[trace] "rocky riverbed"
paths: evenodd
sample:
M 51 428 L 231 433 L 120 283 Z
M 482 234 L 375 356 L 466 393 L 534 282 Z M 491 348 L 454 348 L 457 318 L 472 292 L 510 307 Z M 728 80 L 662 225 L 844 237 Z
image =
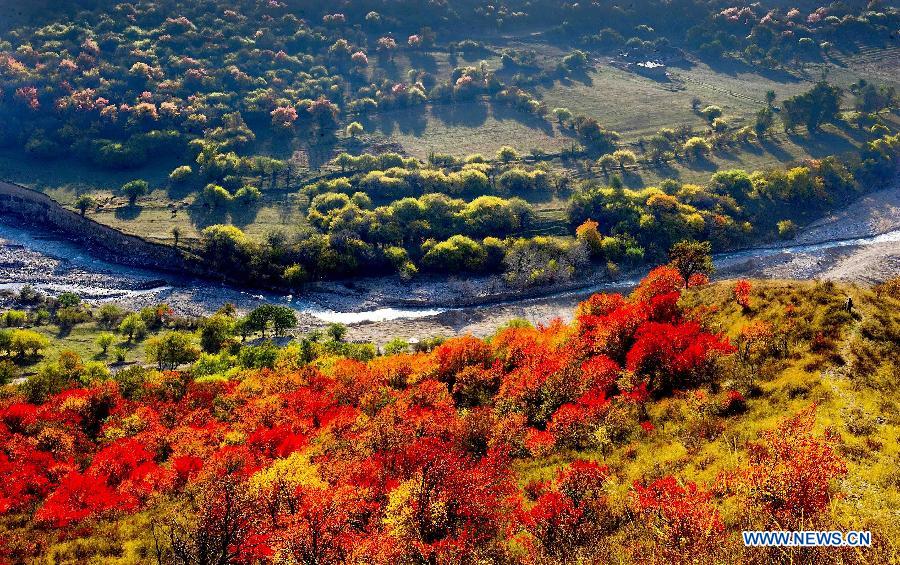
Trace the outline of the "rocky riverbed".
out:
M 227 301 L 245 311 L 268 301 L 291 306 L 297 310 L 302 331 L 337 321 L 351 325 L 350 338 L 382 343 L 393 337 L 415 338 L 463 333 L 487 334 L 509 319 L 522 317 L 538 324 L 558 317 L 567 319 L 576 303 L 593 292 L 628 288 L 641 272 L 612 283 L 598 273 L 573 285 L 523 294 L 512 293 L 497 277 L 422 279 L 407 284 L 395 278 L 365 278 L 346 283 L 336 282 L 314 284 L 300 297 L 262 293 L 229 287 L 218 283 L 118 265 L 94 256 L 89 249 L 67 242 L 62 235 L 4 223 L 0 217 L 0 290 L 15 291 L 27 283 L 50 294 L 72 290 L 91 303 L 115 302 L 132 309 L 165 301 L 182 315 L 203 315 L 214 311 Z M 807 227 L 794 240 L 781 245 L 716 255 L 717 277 L 745 277 L 814 279 L 825 278 L 866 283 L 875 283 L 900 273 L 900 186 L 873 193 Z

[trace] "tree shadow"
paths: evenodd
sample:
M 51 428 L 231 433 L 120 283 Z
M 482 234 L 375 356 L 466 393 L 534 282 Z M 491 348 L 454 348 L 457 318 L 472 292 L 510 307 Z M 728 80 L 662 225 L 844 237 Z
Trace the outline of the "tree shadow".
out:
M 412 52 L 408 57 L 411 67 L 433 74 L 437 72 L 438 69 L 435 57 L 429 53 L 423 52 Z
M 416 109 L 399 113 L 396 120 L 396 124 L 398 128 L 402 133 L 419 137 L 423 135 L 427 127 L 427 111 L 424 107 L 420 110 Z
M 212 208 L 200 203 L 196 203 L 187 209 L 188 215 L 194 226 L 200 229 L 213 225 L 226 223 L 228 216 L 227 210 L 223 208 Z
M 259 203 L 253 203 L 246 206 L 236 202 L 231 207 L 230 217 L 233 224 L 238 227 L 243 228 L 255 221 L 259 211 L 260 206 Z
M 397 130 L 405 134 L 419 137 L 423 135 L 427 127 L 427 109 L 423 106 L 417 106 L 415 107 L 389 111 L 368 117 L 364 123 L 364 127 L 373 131 L 379 131 L 384 135 L 389 136 Z
M 743 61 L 730 58 L 717 58 L 711 57 L 701 59 L 712 70 L 718 73 L 734 76 L 741 74 L 755 74 L 764 78 L 777 82 L 802 82 L 803 79 L 782 69 L 774 69 L 755 65 L 751 65 Z
M 671 68 L 675 68 L 686 71 L 693 69 L 697 65 L 691 61 L 686 58 L 676 59 L 667 62 L 667 66 Z
M 731 162 L 735 162 L 739 161 L 739 159 L 736 150 L 733 148 L 724 148 L 716 151 L 715 154 L 716 156 L 725 161 Z
M 586 86 L 590 87 L 594 86 L 594 82 L 593 78 L 590 74 L 587 69 L 576 69 L 568 74 L 567 77 L 570 81 L 580 83 Z
M 431 107 L 431 116 L 448 126 L 473 127 L 477 127 L 483 125 L 487 120 L 489 113 L 489 109 L 486 103 L 480 102 L 467 102 L 467 103 L 444 105 L 439 105 Z
M 115 217 L 120 220 L 128 220 L 128 221 L 136 219 L 140 215 L 141 211 L 140 206 L 136 205 L 128 204 L 128 205 L 121 207 L 116 208 L 114 214 Z
M 197 190 L 197 186 L 193 183 L 189 182 L 179 183 L 172 183 L 170 182 L 167 187 L 166 190 L 167 197 L 171 200 L 181 200 L 183 199 Z
M 337 145 L 337 140 L 332 133 L 325 136 L 319 136 L 317 133 L 307 144 L 306 149 L 309 169 L 313 170 L 317 170 L 332 159 Z
M 366 130 L 371 131 L 378 131 L 384 135 L 389 136 L 393 134 L 396 128 L 396 119 L 392 116 L 393 112 L 385 112 L 372 115 L 368 115 L 361 119 L 361 122 Z
M 655 164 L 652 168 L 657 174 L 666 178 L 675 179 L 679 179 L 681 175 L 681 172 L 666 161 L 662 161 Z
M 624 174 L 620 174 L 623 184 L 629 188 L 634 189 L 644 188 L 646 184 L 640 173 L 630 170 L 626 170 Z
M 800 137 L 794 141 L 802 147 L 814 158 L 823 158 L 828 156 L 852 151 L 856 150 L 856 146 L 846 138 L 833 132 L 825 130 L 820 130 L 807 137 Z
M 500 121 L 511 120 L 526 126 L 531 129 L 538 130 L 551 137 L 555 137 L 556 132 L 551 122 L 541 117 L 524 112 L 520 110 L 499 104 L 492 104 L 491 108 L 493 117 Z
M 717 168 L 717 164 L 707 157 L 704 156 L 684 161 L 683 160 L 684 166 L 692 170 L 699 171 L 714 172 Z
M 702 62 L 708 66 L 709 68 L 717 73 L 734 76 L 742 72 L 749 72 L 753 68 L 745 63 L 729 58 L 723 57 L 707 56 L 701 58 Z
M 760 145 L 763 150 L 774 157 L 780 162 L 787 162 L 793 160 L 793 156 L 770 138 L 762 137 L 759 140 Z
M 387 59 L 381 56 L 379 56 L 376 69 L 373 73 L 373 77 L 378 74 L 377 70 L 383 71 L 383 75 L 393 80 L 400 78 L 400 68 L 396 61 Z
M 858 143 L 864 143 L 870 141 L 871 137 L 867 132 L 845 122 L 840 122 L 837 124 L 831 124 L 837 129 L 845 135 L 851 138 Z

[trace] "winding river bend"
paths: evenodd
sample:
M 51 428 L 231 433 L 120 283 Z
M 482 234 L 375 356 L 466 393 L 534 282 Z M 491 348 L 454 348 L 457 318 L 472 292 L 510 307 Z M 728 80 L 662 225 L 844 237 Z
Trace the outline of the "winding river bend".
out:
M 398 306 L 396 287 L 375 293 L 352 291 L 338 285 L 323 285 L 299 297 L 255 292 L 201 280 L 111 263 L 61 236 L 11 224 L 0 217 L 0 290 L 17 290 L 27 284 L 54 295 L 68 290 L 93 303 L 114 301 L 132 309 L 165 301 L 182 314 L 203 315 L 230 301 L 240 309 L 250 309 L 264 302 L 286 304 L 299 312 L 302 329 L 333 322 L 370 327 L 374 335 L 357 335 L 364 338 L 381 338 L 384 331 L 411 334 L 412 330 L 421 331 L 432 321 L 446 331 L 485 332 L 467 322 L 486 320 L 501 324 L 504 317 L 521 316 L 540 322 L 556 315 L 564 316 L 578 300 L 594 292 L 631 287 L 637 280 L 605 282 L 533 298 L 499 301 L 464 307 L 441 306 L 440 293 L 423 307 Z M 719 277 L 826 278 L 874 282 L 900 273 L 900 187 L 876 193 L 809 227 L 797 238 L 783 246 L 758 248 L 716 255 L 714 260 Z

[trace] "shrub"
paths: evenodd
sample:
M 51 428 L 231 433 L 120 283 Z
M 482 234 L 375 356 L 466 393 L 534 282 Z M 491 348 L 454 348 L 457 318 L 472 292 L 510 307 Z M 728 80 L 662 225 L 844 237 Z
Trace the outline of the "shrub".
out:
M 187 181 L 193 174 L 193 170 L 191 166 L 187 165 L 183 165 L 175 168 L 169 175 L 169 180 L 174 183 L 183 183 Z
M 191 343 L 190 335 L 184 332 L 168 331 L 158 336 L 154 336 L 147 341 L 146 348 L 147 362 L 155 362 L 160 370 L 166 369 L 173 370 L 182 364 L 194 362 L 200 355 L 199 349 Z
M 12 353 L 20 357 L 30 356 L 38 356 L 42 351 L 50 346 L 50 340 L 45 336 L 32 330 L 20 329 L 15 329 L 10 332 L 9 337 L 8 350 Z
M 112 333 L 104 332 L 97 336 L 96 341 L 97 344 L 100 348 L 102 354 L 106 354 L 110 346 L 114 341 L 114 337 Z
M 750 282 L 746 280 L 738 280 L 735 284 L 732 290 L 736 303 L 741 306 L 742 309 L 746 311 L 750 309 L 750 297 L 752 289 L 752 286 Z
M 705 119 L 711 123 L 716 119 L 721 117 L 723 113 L 722 109 L 720 107 L 713 105 L 709 105 L 702 109 L 700 113 Z
M 779 236 L 783 239 L 790 239 L 796 234 L 797 230 L 797 226 L 793 221 L 789 220 L 782 220 L 777 223 L 777 229 Z
M 697 160 L 702 159 L 708 156 L 711 150 L 710 144 L 702 138 L 698 137 L 691 137 L 684 143 L 684 151 L 686 156 L 690 159 Z
M 9 310 L 2 314 L 3 323 L 7 327 L 20 327 L 26 324 L 27 318 L 27 312 L 16 310 Z
M 780 422 L 776 429 L 762 433 L 761 441 L 750 446 L 751 465 L 746 469 L 743 486 L 751 504 L 766 515 L 769 524 L 777 524 L 783 528 L 800 528 L 826 509 L 834 495 L 833 482 L 847 473 L 847 466 L 838 451 L 840 437 L 828 429 L 821 435 L 814 435 L 815 411 L 814 406 Z
M 711 495 L 691 482 L 681 485 L 673 476 L 667 476 L 647 484 L 635 483 L 633 489 L 633 504 L 643 523 L 653 534 L 663 555 L 671 562 L 686 562 L 705 555 L 707 561 L 715 561 L 713 556 L 721 550 L 722 537 L 725 528 L 717 511 L 710 501 Z

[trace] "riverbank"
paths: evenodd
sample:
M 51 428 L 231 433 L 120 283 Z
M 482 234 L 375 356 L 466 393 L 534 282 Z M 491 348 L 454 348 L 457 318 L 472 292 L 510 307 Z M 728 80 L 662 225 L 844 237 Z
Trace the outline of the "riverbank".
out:
M 0 223 L 0 290 L 15 291 L 27 283 L 52 294 L 70 290 L 91 303 L 115 302 L 131 310 L 165 301 L 179 314 L 197 316 L 212 313 L 227 301 L 243 312 L 267 302 L 287 305 L 297 310 L 302 332 L 335 322 L 351 325 L 350 338 L 384 343 L 393 337 L 414 338 L 465 333 L 486 335 L 511 318 L 524 318 L 534 323 L 546 323 L 556 317 L 567 318 L 578 301 L 595 292 L 627 289 L 643 272 L 625 276 L 619 281 L 608 281 L 602 273 L 563 287 L 535 289 L 530 293 L 508 291 L 496 277 L 425 279 L 406 284 L 394 278 L 367 278 L 345 283 L 335 282 L 313 284 L 299 297 L 239 289 L 200 279 L 110 263 L 53 233 Z M 778 247 L 765 247 L 716 255 L 717 278 L 745 277 L 810 279 L 827 278 L 870 284 L 900 273 L 900 185 L 873 193 L 807 227 L 797 238 Z
M 853 203 L 809 225 L 794 239 L 780 246 L 766 247 L 717 256 L 715 278 L 828 279 L 867 285 L 874 284 L 900 274 L 900 184 L 895 183 L 893 187 L 866 195 Z M 516 318 L 525 319 L 534 324 L 545 324 L 557 318 L 567 321 L 572 318 L 574 304 L 595 292 L 595 287 L 556 296 L 526 300 L 513 304 L 499 304 L 450 310 L 435 316 L 413 320 L 391 320 L 363 323 L 350 327 L 351 339 L 384 342 L 386 336 L 416 339 L 438 335 L 472 334 L 478 336 L 491 335 L 498 326 Z M 629 285 L 610 284 L 608 291 L 627 290 Z

